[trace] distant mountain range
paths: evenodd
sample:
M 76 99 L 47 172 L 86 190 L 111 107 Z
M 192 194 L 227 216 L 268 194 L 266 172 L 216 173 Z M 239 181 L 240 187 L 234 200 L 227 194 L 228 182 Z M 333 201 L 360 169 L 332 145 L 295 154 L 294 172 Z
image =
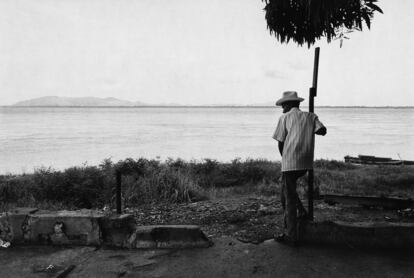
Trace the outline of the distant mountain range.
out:
M 194 105 L 184 105 L 176 103 L 149 104 L 137 101 L 137 102 L 128 101 L 115 98 L 111 97 L 106 98 L 90 97 L 68 97 L 50 96 L 41 97 L 22 101 L 20 101 L 12 105 L 21 107 L 24 106 L 65 107 L 65 106 L 72 107 L 123 107 L 146 106 L 175 106 L 179 107 L 184 106 L 217 107 L 215 106 L 233 107 L 244 106 L 246 105 L 224 104 L 216 104 Z M 248 106 L 271 106 L 270 101 L 269 104 L 254 104 Z
M 234 104 L 215 104 L 193 105 L 186 105 L 175 103 L 166 103 L 150 104 L 137 101 L 135 102 L 109 97 L 105 98 L 91 97 L 68 97 L 47 96 L 21 101 L 20 101 L 12 105 L 18 107 L 36 106 L 41 107 L 107 107 L 135 107 L 139 106 L 162 107 L 276 107 L 273 101 L 270 102 L 256 103 L 248 105 Z M 356 107 L 365 108 L 411 108 L 414 106 L 315 106 L 320 108 L 325 107 L 345 108 L 349 107 L 358 108 Z M 307 107 L 306 101 L 301 107 Z
M 88 97 L 68 97 L 48 96 L 37 98 L 21 101 L 12 105 L 15 106 L 81 106 L 79 107 L 86 106 L 96 106 L 100 107 L 105 106 L 144 106 L 147 104 L 140 102 L 134 102 L 123 100 L 118 99 L 111 97 L 106 98 Z

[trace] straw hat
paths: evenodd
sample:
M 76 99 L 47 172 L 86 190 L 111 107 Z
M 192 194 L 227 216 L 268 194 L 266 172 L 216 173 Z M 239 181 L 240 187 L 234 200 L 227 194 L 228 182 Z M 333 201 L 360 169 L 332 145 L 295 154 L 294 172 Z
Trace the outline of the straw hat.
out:
M 276 106 L 280 106 L 284 103 L 290 101 L 297 101 L 301 102 L 305 99 L 298 97 L 298 96 L 296 91 L 285 91 L 287 92 L 283 92 L 283 95 L 281 99 L 280 99 L 276 102 Z

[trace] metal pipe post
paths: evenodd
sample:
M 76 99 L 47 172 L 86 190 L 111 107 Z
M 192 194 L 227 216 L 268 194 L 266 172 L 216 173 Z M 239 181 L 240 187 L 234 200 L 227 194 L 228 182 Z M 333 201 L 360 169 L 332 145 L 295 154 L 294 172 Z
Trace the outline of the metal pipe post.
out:
M 312 86 L 309 91 L 309 112 L 313 113 L 314 111 L 314 97 L 316 97 L 317 93 L 318 70 L 319 66 L 319 56 L 320 48 L 316 46 L 315 51 L 314 64 L 313 79 Z M 308 171 L 308 209 L 309 219 L 312 220 L 314 219 L 314 211 L 313 213 L 314 205 L 314 173 L 313 169 Z
M 120 171 L 117 171 L 116 174 L 116 208 L 117 214 L 121 214 L 122 212 L 122 204 L 121 195 L 121 191 L 122 175 Z

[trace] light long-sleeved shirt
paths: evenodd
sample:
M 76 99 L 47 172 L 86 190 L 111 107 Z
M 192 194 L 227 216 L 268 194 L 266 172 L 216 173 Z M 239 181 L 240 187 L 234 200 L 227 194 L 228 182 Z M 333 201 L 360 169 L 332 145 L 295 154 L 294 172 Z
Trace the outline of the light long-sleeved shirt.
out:
M 284 114 L 279 118 L 279 122 L 273 135 L 273 138 L 278 141 L 284 143 L 282 157 L 282 172 L 289 171 L 313 169 L 314 150 L 315 140 L 315 132 L 324 126 L 319 120 L 317 114 L 302 111 L 298 108 L 292 108 L 290 111 Z

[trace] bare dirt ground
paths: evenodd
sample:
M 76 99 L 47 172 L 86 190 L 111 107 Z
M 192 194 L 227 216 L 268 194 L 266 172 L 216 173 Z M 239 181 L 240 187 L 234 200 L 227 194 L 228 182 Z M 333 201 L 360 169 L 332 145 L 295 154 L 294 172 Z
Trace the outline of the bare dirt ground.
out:
M 278 196 L 268 197 L 249 195 L 245 195 L 232 198 L 227 198 L 180 204 L 156 204 L 144 205 L 129 211 L 135 214 L 138 223 L 142 225 L 167 224 L 192 224 L 199 225 L 202 229 L 209 237 L 230 236 L 238 239 L 243 242 L 259 243 L 272 238 L 275 233 L 281 233 L 283 226 L 283 213 Z M 348 222 L 370 221 L 413 222 L 414 219 L 401 217 L 396 210 L 385 210 L 381 208 L 366 208 L 355 206 L 349 206 L 339 205 L 331 206 L 325 203 L 321 200 L 315 200 L 315 220 L 319 221 L 328 220 L 338 220 Z M 302 202 L 306 208 L 307 201 Z
M 227 198 L 180 204 L 150 204 L 127 210 L 135 214 L 137 220 L 140 225 L 160 224 L 198 224 L 215 244 L 209 248 L 178 250 L 131 250 L 85 247 L 19 246 L 15 246 L 5 249 L 0 249 L 0 277 L 89 277 L 110 278 L 129 277 L 286 277 L 411 277 L 414 272 L 414 252 L 410 250 L 377 250 L 348 247 L 306 245 L 294 248 L 277 243 L 272 239 L 274 233 L 282 231 L 282 210 L 277 196 L 266 197 L 249 194 Z M 370 221 L 413 221 L 412 219 L 402 218 L 397 211 L 346 206 L 330 206 L 321 201 L 315 201 L 315 220 Z M 67 276 L 59 276 L 69 269 Z
M 0 250 L 0 277 L 45 278 L 67 277 L 92 278 L 146 277 L 150 278 L 185 277 L 193 278 L 228 277 L 318 277 L 359 277 L 363 278 L 380 277 L 411 277 L 414 272 L 414 252 L 403 251 L 366 250 L 323 246 L 305 246 L 293 248 L 269 240 L 257 245 L 243 243 L 231 237 L 215 237 L 213 246 L 209 248 L 178 250 L 121 250 L 87 247 L 76 247 L 68 248 L 45 246 L 17 246 L 12 248 Z M 71 270 L 65 277 L 62 273 L 72 266 Z

